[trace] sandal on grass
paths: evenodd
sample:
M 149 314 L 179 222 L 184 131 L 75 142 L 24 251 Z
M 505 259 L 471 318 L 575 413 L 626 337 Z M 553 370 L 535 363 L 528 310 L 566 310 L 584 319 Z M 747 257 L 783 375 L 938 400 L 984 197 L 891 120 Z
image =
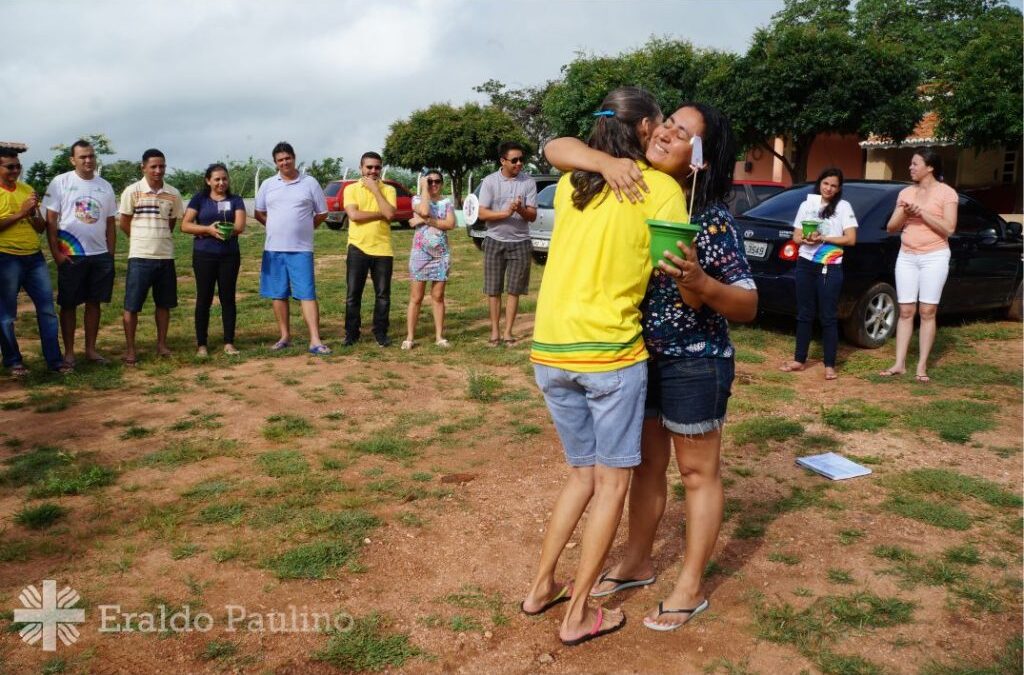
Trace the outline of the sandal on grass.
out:
M 893 377 L 897 376 L 902 375 L 905 371 L 896 370 L 892 368 L 888 368 L 878 373 L 879 377 Z
M 616 625 L 602 629 L 604 615 L 603 608 L 598 607 L 597 611 L 596 620 L 592 629 L 590 632 L 578 638 L 571 640 L 561 640 L 565 646 L 576 646 L 586 642 L 615 632 L 623 628 L 626 623 L 626 617 L 624 614 L 621 622 Z
M 270 347 L 270 351 L 280 351 L 291 347 L 290 341 L 286 340 L 280 340 Z
M 18 379 L 27 377 L 29 374 L 29 370 L 22 364 L 17 364 L 10 367 L 10 372 L 11 376 Z
M 668 624 L 659 623 L 659 621 L 645 617 L 643 621 L 644 625 L 649 629 L 661 632 L 668 632 L 682 627 L 697 615 L 705 611 L 710 607 L 709 602 L 706 598 L 700 604 L 693 608 L 685 609 L 665 609 L 662 602 L 659 602 L 658 609 L 658 618 L 666 614 L 688 614 L 687 618 L 680 623 Z
M 437 347 L 446 349 L 451 347 L 451 343 L 446 339 L 443 338 L 436 341 L 435 344 Z

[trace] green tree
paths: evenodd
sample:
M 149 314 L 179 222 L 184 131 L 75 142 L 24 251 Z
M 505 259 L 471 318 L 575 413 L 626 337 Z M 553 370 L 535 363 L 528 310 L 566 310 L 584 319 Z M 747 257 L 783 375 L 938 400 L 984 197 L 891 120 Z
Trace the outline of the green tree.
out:
M 793 25 L 810 24 L 822 28 L 835 28 L 843 30 L 849 30 L 851 23 L 851 14 L 849 6 L 849 0 L 785 0 L 784 8 L 772 16 L 772 25 Z M 891 0 L 882 0 L 887 4 L 895 5 Z
M 40 195 L 44 194 L 46 188 L 54 177 L 73 169 L 70 162 L 71 152 L 71 144 L 59 144 L 49 148 L 56 153 L 49 162 L 37 161 L 30 166 L 25 176 L 25 181 Z M 99 161 L 104 156 L 114 155 L 114 150 L 108 137 L 100 133 L 96 133 L 80 137 L 92 143 Z
M 486 82 L 473 88 L 478 93 L 486 94 L 489 98 L 490 105 L 506 113 L 520 125 L 534 148 L 542 148 L 547 141 L 554 137 L 548 120 L 543 113 L 543 100 L 556 81 L 549 81 L 540 86 L 511 89 L 497 80 L 491 79 Z M 541 173 L 550 173 L 551 166 L 540 152 L 531 154 L 529 165 L 531 170 Z
M 343 157 L 339 156 L 337 157 L 328 157 L 322 160 L 315 160 L 305 167 L 306 174 L 312 176 L 319 182 L 321 186 L 325 186 L 328 182 L 340 179 L 344 170 L 343 161 Z
M 124 159 L 120 159 L 104 164 L 101 169 L 101 176 L 109 182 L 113 188 L 116 195 L 120 195 L 126 187 L 142 178 L 141 166 L 140 162 Z
M 168 171 L 165 178 L 166 182 L 178 189 L 185 198 L 187 203 L 188 198 L 201 191 L 205 186 L 205 170 L 191 170 L 175 168 Z
M 1024 106 L 1024 68 L 1021 57 L 1021 46 L 1024 39 L 1024 25 L 1020 11 L 1006 7 L 999 7 L 974 20 L 975 36 L 960 48 L 954 50 L 944 63 L 932 103 L 939 117 L 938 133 L 953 140 L 963 147 L 989 147 L 1003 145 L 1013 148 L 1019 147 L 1022 140 L 1022 120 L 1021 111 Z
M 917 71 L 898 47 L 874 39 L 860 40 L 841 28 L 820 28 L 813 24 L 805 23 L 757 30 L 747 53 L 738 60 L 730 74 L 717 80 L 718 99 L 732 119 L 735 129 L 745 144 L 760 146 L 783 162 L 794 182 L 804 182 L 811 147 L 818 134 L 825 132 L 866 135 L 872 132 L 894 138 L 902 138 L 910 133 L 922 114 L 922 106 L 916 94 Z M 786 137 L 791 153 L 790 157 L 776 153 L 770 140 L 776 136 Z
M 450 176 L 456 207 L 460 207 L 464 182 L 467 172 L 497 160 L 497 146 L 503 141 L 517 141 L 529 147 L 529 140 L 523 131 L 510 116 L 494 107 L 468 103 L 457 108 L 449 104 L 434 104 L 425 109 L 413 112 L 407 120 L 400 120 L 391 125 L 383 153 L 386 163 L 415 171 L 424 166 L 437 168 Z
M 610 57 L 598 57 L 581 54 L 562 68 L 563 76 L 560 81 L 549 86 L 543 101 L 543 111 L 554 136 L 587 137 L 594 122 L 593 115 L 608 92 L 619 86 L 632 85 L 643 87 L 652 93 L 666 113 L 672 112 L 685 100 L 706 99 L 713 93 L 708 84 L 723 78 L 737 58 L 733 55 L 712 50 L 695 49 L 690 43 L 681 40 L 653 39 L 639 49 Z

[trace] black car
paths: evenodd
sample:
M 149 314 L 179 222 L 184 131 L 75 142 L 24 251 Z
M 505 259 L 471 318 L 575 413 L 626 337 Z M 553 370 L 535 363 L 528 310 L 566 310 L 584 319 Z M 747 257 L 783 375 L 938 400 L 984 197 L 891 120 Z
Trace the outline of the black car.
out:
M 892 214 L 900 191 L 908 184 L 899 182 L 849 180 L 843 184 L 843 198 L 851 204 L 859 224 L 856 245 L 847 248 L 843 257 L 844 282 L 838 311 L 845 337 L 856 346 L 872 348 L 881 346 L 894 333 L 898 315 L 894 270 L 900 246 L 899 234 L 887 234 L 885 227 Z M 938 311 L 943 314 L 1005 309 L 1019 319 L 1022 283 L 1022 249 L 1021 224 L 1007 222 L 968 196 L 959 193 L 957 229 L 949 240 L 951 251 L 950 271 Z M 779 193 L 735 219 L 759 292 L 759 310 L 773 313 L 796 315 L 795 270 L 798 248 L 792 240 L 792 224 L 798 209 L 814 187 L 811 183 Z

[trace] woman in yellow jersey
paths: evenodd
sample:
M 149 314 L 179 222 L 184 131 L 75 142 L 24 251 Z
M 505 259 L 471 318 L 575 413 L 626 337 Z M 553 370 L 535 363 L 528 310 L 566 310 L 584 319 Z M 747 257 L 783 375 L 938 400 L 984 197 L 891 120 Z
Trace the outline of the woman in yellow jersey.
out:
M 546 532 L 537 574 L 521 608 L 525 614 L 536 615 L 563 601 L 570 601 L 558 635 L 564 644 L 573 646 L 619 629 L 626 623 L 624 613 L 588 608 L 588 594 L 555 582 L 557 559 L 589 504 L 590 508 L 574 585 L 587 590 L 596 582 L 620 520 L 632 468 L 640 463 L 640 443 L 647 371 L 639 308 L 651 272 L 647 219 L 686 220 L 685 205 L 677 182 L 641 163 L 641 172 L 651 192 L 642 203 L 617 201 L 599 172 L 577 171 L 562 177 L 555 198 L 555 224 L 551 248 L 538 298 L 531 361 L 570 465 L 570 476 L 555 505 Z M 597 113 L 588 147 L 616 156 L 643 163 L 645 145 L 662 118 L 654 97 L 639 88 L 623 87 L 608 94 Z
M 674 176 L 684 188 L 693 185 L 693 171 L 699 168 L 692 200 L 693 222 L 702 226 L 691 247 L 680 247 L 686 258 L 668 253 L 653 274 L 642 306 L 644 338 L 651 355 L 642 448 L 643 462 L 634 471 L 630 493 L 629 536 L 623 560 L 606 571 L 591 589 L 592 597 L 604 597 L 625 589 L 652 584 L 657 580 L 651 550 L 666 505 L 666 471 L 673 445 L 686 493 L 685 562 L 673 589 L 643 620 L 646 627 L 660 631 L 675 630 L 710 606 L 701 586 L 703 572 L 715 545 L 722 520 L 724 497 L 719 468 L 721 433 L 734 374 L 734 352 L 728 336 L 728 320 L 748 321 L 756 314 L 757 298 L 750 271 L 725 202 L 731 189 L 735 149 L 728 121 L 718 110 L 697 102 L 681 106 L 653 134 L 645 157 L 650 165 Z M 630 200 L 647 199 L 641 165 L 593 152 L 574 139 L 556 139 L 544 151 L 552 164 L 561 168 L 585 168 L 600 172 L 608 183 Z M 701 137 L 707 162 L 700 167 L 691 166 L 693 137 Z

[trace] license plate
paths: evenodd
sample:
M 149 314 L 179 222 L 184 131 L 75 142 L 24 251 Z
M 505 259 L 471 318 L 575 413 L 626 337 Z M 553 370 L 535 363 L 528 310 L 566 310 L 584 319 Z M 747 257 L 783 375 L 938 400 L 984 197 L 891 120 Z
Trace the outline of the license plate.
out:
M 532 244 L 533 248 L 538 249 L 548 249 L 549 245 L 549 240 L 543 239 L 533 239 Z
M 767 242 L 748 241 L 744 241 L 745 254 L 749 258 L 762 259 L 766 257 L 768 246 Z

